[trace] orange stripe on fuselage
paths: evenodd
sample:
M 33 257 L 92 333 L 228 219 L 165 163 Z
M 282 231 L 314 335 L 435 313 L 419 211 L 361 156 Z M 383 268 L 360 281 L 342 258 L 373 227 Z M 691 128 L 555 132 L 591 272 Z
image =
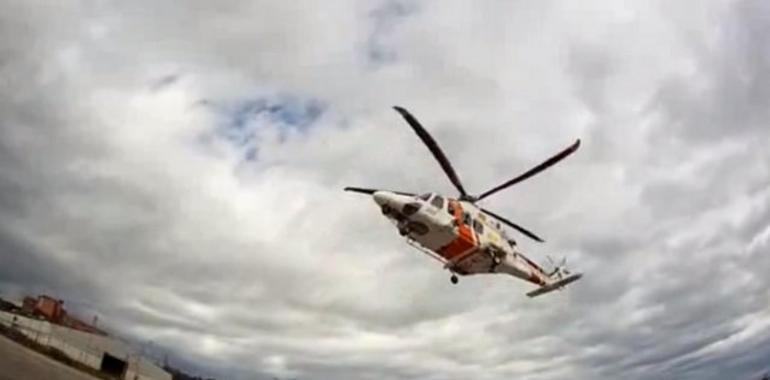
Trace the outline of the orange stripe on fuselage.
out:
M 477 247 L 475 237 L 471 228 L 463 223 L 463 211 L 460 203 L 455 200 L 449 200 L 450 203 L 455 210 L 454 217 L 458 227 L 458 234 L 457 238 L 445 246 L 439 249 L 438 253 L 443 257 L 449 261 L 458 262 L 475 252 Z
M 541 277 L 534 273 L 533 273 L 529 276 L 528 281 L 530 281 L 530 282 L 541 286 L 546 285 L 546 283 Z

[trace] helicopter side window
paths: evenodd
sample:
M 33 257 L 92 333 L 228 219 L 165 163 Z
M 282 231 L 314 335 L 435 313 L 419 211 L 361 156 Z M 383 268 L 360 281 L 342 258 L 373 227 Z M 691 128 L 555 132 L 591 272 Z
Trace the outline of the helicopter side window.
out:
M 482 235 L 484 231 L 484 227 L 482 223 L 479 220 L 475 219 L 473 221 L 473 227 L 475 231 L 478 235 Z
M 425 193 L 427 194 L 423 194 L 418 197 L 420 199 L 427 202 L 429 199 L 431 195 L 430 193 Z
M 440 196 L 436 195 L 431 201 L 431 204 L 435 207 L 439 209 L 442 209 L 444 205 L 444 199 Z
M 468 226 L 472 225 L 471 224 L 471 219 L 469 214 L 468 213 L 464 213 L 463 216 L 463 223 Z

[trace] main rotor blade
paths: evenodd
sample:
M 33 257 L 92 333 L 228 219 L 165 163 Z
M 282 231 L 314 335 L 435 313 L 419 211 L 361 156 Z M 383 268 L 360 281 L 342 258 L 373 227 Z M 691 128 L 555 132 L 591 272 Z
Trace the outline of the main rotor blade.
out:
M 372 195 L 375 192 L 379 190 L 375 189 L 365 188 L 353 187 L 345 187 L 344 190 L 345 191 L 357 192 L 360 193 Z
M 503 217 L 483 208 L 480 208 L 483 212 L 495 218 L 513 228 L 525 235 L 539 242 L 544 242 L 544 240 L 536 235 L 530 231 L 510 221 Z
M 492 189 L 485 192 L 475 199 L 479 200 L 522 181 L 530 177 L 535 175 L 560 161 L 576 151 L 580 145 L 580 139 L 577 139 L 572 145 L 540 164 L 534 167 L 528 171 Z
M 453 184 L 464 198 L 467 194 L 459 178 L 448 159 L 437 143 L 419 122 L 415 117 L 410 114 L 407 110 L 399 106 L 392 107 L 402 116 L 429 149 Z
M 360 193 L 372 195 L 373 194 L 377 191 L 388 191 L 396 194 L 408 196 L 414 196 L 417 194 L 412 193 L 397 191 L 378 189 L 367 188 L 353 187 L 345 187 L 344 190 L 345 191 L 355 192 Z

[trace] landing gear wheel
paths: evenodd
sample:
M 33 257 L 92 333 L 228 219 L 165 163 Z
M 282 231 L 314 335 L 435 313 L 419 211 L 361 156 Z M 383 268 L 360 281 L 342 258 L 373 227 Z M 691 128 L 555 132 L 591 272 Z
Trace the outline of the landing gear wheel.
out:
M 496 272 L 496 268 L 501 264 L 501 259 L 498 257 L 494 257 L 492 261 L 492 264 L 489 271 L 492 273 L 494 273 Z
M 459 280 L 457 276 L 458 275 L 453 274 L 450 278 L 451 283 L 453 284 L 457 284 Z
M 402 236 L 406 236 L 409 232 L 410 231 L 406 228 L 399 228 L 399 234 Z

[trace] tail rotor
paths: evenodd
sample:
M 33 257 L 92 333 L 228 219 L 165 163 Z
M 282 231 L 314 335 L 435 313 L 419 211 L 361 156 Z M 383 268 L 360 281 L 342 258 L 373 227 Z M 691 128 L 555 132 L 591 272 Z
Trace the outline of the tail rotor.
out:
M 564 257 L 557 263 L 551 256 L 545 256 L 552 270 L 546 274 L 549 278 L 549 283 L 528 293 L 527 296 L 531 297 L 535 297 L 558 290 L 562 290 L 568 285 L 580 279 L 583 275 L 580 273 L 573 273 L 566 268 L 567 262 L 566 257 Z
M 557 265 L 553 258 L 550 255 L 545 257 L 549 264 L 552 269 L 548 274 L 549 277 L 553 277 L 555 276 L 559 279 L 570 275 L 570 271 L 567 267 L 567 259 L 565 255 Z

